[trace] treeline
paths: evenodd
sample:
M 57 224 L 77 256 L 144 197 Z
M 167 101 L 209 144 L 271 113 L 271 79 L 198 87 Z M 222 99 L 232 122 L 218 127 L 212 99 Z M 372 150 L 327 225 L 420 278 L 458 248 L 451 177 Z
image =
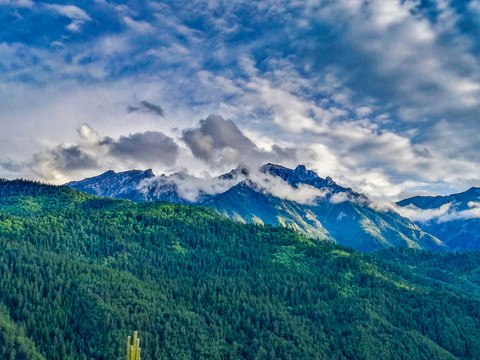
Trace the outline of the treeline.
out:
M 466 292 L 456 293 L 454 285 L 440 286 L 426 274 L 415 275 L 408 264 L 395 263 L 396 254 L 365 255 L 325 242 L 314 241 L 284 229 L 241 224 L 222 218 L 213 211 L 197 207 L 155 203 L 143 204 L 92 197 L 69 189 L 22 181 L 0 181 L 0 303 L 0 353 L 4 358 L 21 359 L 24 353 L 27 359 L 123 359 L 125 355 L 125 338 L 135 330 L 141 331 L 142 359 L 427 359 L 480 359 L 480 300 Z

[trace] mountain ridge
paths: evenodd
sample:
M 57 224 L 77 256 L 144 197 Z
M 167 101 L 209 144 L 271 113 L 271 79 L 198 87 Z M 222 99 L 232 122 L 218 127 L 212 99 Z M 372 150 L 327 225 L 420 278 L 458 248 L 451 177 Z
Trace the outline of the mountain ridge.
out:
M 369 251 L 396 246 L 404 246 L 441 251 L 447 249 L 441 241 L 422 231 L 407 219 L 391 211 L 380 212 L 371 207 L 367 197 L 337 184 L 329 177 L 323 179 L 302 164 L 293 169 L 268 162 L 257 170 L 240 167 L 203 183 L 201 179 L 182 174 L 154 176 L 151 170 L 147 175 L 135 171 L 130 182 L 124 180 L 129 172 L 115 173 L 108 173 L 107 179 L 120 178 L 117 188 L 114 181 L 104 181 L 104 175 L 67 185 L 78 190 L 85 191 L 98 195 L 128 199 L 136 202 L 153 201 L 163 201 L 204 206 L 214 209 L 220 213 L 237 221 L 290 227 L 309 236 L 332 241 L 361 250 Z M 131 186 L 125 189 L 124 183 Z
M 413 221 L 425 231 L 441 239 L 453 250 L 480 250 L 480 187 L 472 187 L 466 191 L 444 196 L 417 196 L 400 201 L 396 204 L 425 216 Z

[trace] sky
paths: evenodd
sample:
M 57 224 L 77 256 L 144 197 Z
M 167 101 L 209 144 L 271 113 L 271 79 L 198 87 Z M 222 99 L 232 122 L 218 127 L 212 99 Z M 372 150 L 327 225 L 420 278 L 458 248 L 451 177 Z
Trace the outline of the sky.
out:
M 480 0 L 263 0 L 224 0 L 124 1 L 94 0 L 62 1 L 0 0 L 0 177 L 33 179 L 58 184 L 95 175 L 108 170 L 153 169 L 155 174 L 182 172 L 197 176 L 211 177 L 242 165 L 254 167 L 270 162 L 292 167 L 301 164 L 371 197 L 395 200 L 418 194 L 451 194 L 480 184 Z

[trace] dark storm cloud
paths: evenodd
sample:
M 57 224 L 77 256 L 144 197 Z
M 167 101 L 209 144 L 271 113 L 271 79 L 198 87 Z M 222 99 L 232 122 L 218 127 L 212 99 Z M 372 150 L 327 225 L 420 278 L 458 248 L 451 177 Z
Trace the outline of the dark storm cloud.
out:
M 108 148 L 108 154 L 119 159 L 127 159 L 149 164 L 156 164 L 161 163 L 169 166 L 174 165 L 178 156 L 179 152 L 178 146 L 173 139 L 160 132 L 152 131 L 148 131 L 143 133 L 137 133 L 126 136 L 122 136 L 118 139 L 106 137 L 98 143 L 100 146 Z
M 210 115 L 204 120 L 200 120 L 198 128 L 183 130 L 183 139 L 195 157 L 204 160 L 210 164 L 223 163 L 252 163 L 268 161 L 287 160 L 295 158 L 296 154 L 295 149 L 289 148 L 283 148 L 277 145 L 273 146 L 270 152 L 259 149 L 247 136 L 246 137 L 232 120 L 226 120 L 222 117 L 217 115 Z
M 133 106 L 129 105 L 127 108 L 127 112 L 130 113 L 149 113 L 162 117 L 166 116 L 165 115 L 164 110 L 160 106 L 146 101 L 142 101 L 138 106 Z

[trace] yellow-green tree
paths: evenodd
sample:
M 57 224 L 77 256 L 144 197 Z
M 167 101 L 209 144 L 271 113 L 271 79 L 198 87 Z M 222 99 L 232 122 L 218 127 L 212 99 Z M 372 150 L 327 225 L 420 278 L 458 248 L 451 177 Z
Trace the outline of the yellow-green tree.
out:
M 140 354 L 141 350 L 139 346 L 140 341 L 138 337 L 138 333 L 136 330 L 134 333 L 133 339 L 133 343 L 131 340 L 131 336 L 128 336 L 127 341 L 127 360 L 140 360 Z

